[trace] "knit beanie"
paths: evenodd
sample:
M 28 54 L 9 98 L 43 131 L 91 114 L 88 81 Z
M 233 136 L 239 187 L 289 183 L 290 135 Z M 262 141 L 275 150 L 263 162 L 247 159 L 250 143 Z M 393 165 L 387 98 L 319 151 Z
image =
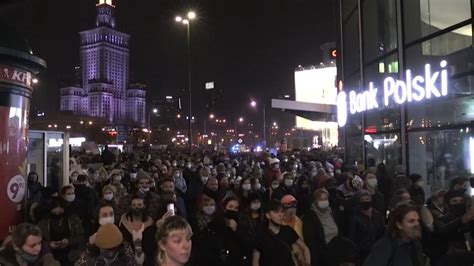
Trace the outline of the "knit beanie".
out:
M 98 229 L 97 234 L 95 240 L 95 245 L 100 248 L 103 249 L 112 249 L 117 247 L 122 244 L 123 240 L 123 235 L 115 224 L 107 224 L 103 225 Z

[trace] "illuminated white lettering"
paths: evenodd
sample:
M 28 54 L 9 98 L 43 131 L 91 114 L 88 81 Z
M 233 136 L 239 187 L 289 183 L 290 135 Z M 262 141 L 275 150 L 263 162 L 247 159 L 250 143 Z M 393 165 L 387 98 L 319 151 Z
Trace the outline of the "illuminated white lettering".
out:
M 385 107 L 390 106 L 392 101 L 400 105 L 405 103 L 414 101 L 418 102 L 424 99 L 437 98 L 448 95 L 448 81 L 447 62 L 444 60 L 440 62 L 441 71 L 432 72 L 430 64 L 424 65 L 424 75 L 413 76 L 412 70 L 406 70 L 405 80 L 398 80 L 391 77 L 385 78 L 383 82 L 383 102 Z M 371 81 L 368 89 L 360 93 L 353 91 L 349 91 L 349 109 L 351 114 L 353 114 L 374 109 L 379 107 L 377 99 L 378 90 Z M 347 94 L 341 90 L 337 98 L 338 114 L 338 120 L 341 119 L 339 126 L 343 126 L 347 120 Z
M 21 82 L 22 80 L 21 75 L 22 73 L 16 70 L 14 70 L 14 72 L 11 78 L 13 80 L 15 80 Z
M 425 66 L 425 81 L 426 99 L 430 99 L 432 95 L 436 97 L 440 97 L 441 95 L 438 89 L 437 87 L 436 89 L 435 83 L 439 75 L 439 72 L 434 72 L 436 73 L 431 74 L 431 67 L 428 63 Z

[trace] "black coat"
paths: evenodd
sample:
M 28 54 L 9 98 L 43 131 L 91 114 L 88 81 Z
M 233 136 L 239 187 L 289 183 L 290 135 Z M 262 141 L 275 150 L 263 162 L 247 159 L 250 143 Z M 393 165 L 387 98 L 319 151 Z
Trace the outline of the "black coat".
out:
M 242 266 L 251 265 L 251 259 L 253 247 L 253 236 L 249 227 L 246 226 L 239 222 L 238 223 L 237 231 L 233 231 L 225 224 L 225 220 L 221 217 L 217 217 L 207 225 L 208 226 L 196 241 L 198 243 L 193 243 L 193 248 L 196 247 L 196 250 L 192 252 L 196 255 L 193 260 L 196 265 L 217 266 Z
M 422 253 L 422 249 L 420 241 L 409 242 L 405 242 L 401 240 L 393 238 L 389 236 L 385 236 L 378 241 L 376 243 L 373 247 L 370 254 L 362 266 L 404 266 L 425 265 L 425 259 Z
M 319 218 L 314 211 L 310 210 L 304 214 L 302 218 L 303 226 L 303 236 L 304 240 L 310 251 L 311 257 L 311 265 L 316 266 L 327 265 L 330 260 L 327 255 L 328 247 L 326 243 L 324 230 L 321 222 Z M 337 225 L 338 224 L 338 220 L 336 216 L 332 215 Z
M 384 219 L 383 215 L 375 210 L 373 210 L 370 217 L 360 212 L 355 216 L 351 220 L 351 224 L 349 232 L 349 238 L 354 242 L 358 249 L 358 254 L 362 261 L 367 257 L 376 241 L 382 237 L 385 229 L 384 224 Z

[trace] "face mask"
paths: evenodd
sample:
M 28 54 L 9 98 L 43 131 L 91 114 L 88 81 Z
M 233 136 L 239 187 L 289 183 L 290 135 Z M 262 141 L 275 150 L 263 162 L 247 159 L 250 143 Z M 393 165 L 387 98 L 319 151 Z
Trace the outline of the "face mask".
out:
M 318 201 L 318 206 L 320 209 L 324 209 L 323 210 L 328 208 L 329 206 L 329 201 Z
M 206 184 L 209 178 L 208 176 L 202 176 L 201 178 L 201 182 L 204 184 Z
M 367 185 L 371 188 L 375 188 L 377 187 L 377 183 L 378 183 L 377 179 L 373 178 L 367 180 Z
M 113 180 L 116 182 L 120 182 L 122 178 L 122 176 L 121 175 L 117 175 L 113 177 Z
M 112 194 L 114 193 L 106 193 L 108 194 L 104 194 L 104 199 L 108 201 L 111 201 L 112 200 L 114 195 Z
M 238 220 L 238 212 L 233 210 L 226 210 L 225 213 L 225 218 L 230 219 L 228 220 L 232 219 L 236 221 Z
M 251 203 L 250 208 L 255 211 L 258 211 L 261 207 L 261 203 L 259 202 L 255 203 Z
M 203 208 L 203 212 L 207 215 L 211 215 L 215 213 L 215 209 L 216 207 L 212 205 L 208 206 L 204 206 Z
M 175 179 L 180 178 L 180 174 L 178 173 L 179 174 L 175 174 L 174 177 Z
M 244 184 L 243 186 L 242 184 L 242 189 L 245 191 L 250 191 L 251 189 L 251 185 L 249 184 Z
M 138 217 L 142 216 L 144 209 L 145 208 L 135 208 L 131 209 L 131 211 L 133 215 L 133 216 L 137 216 Z
M 272 184 L 271 187 L 274 191 L 275 190 L 279 187 L 279 184 Z
M 291 179 L 285 179 L 284 183 L 285 185 L 285 186 L 289 187 L 293 186 L 293 182 L 295 182 Z
M 75 199 L 75 194 L 71 195 L 67 195 L 65 196 L 65 200 L 70 203 L 74 201 Z
M 372 202 L 360 202 L 361 209 L 365 211 L 369 210 L 372 206 Z
M 140 188 L 140 192 L 143 194 L 145 194 L 150 191 L 150 188 L 146 187 L 147 188 Z
M 20 255 L 23 260 L 29 264 L 32 264 L 38 260 L 39 256 L 40 255 L 34 255 L 28 254 L 24 252 L 23 251 Z
M 99 224 L 101 225 L 110 224 L 114 224 L 115 220 L 114 222 L 114 217 L 107 217 L 103 218 L 100 218 L 99 220 Z
M 417 181 L 416 184 L 418 187 L 422 188 L 424 185 L 424 181 Z
M 191 164 L 186 164 L 186 168 L 190 169 L 192 166 Z
M 261 185 L 262 184 L 258 183 L 254 185 L 254 190 L 258 190 L 257 191 L 261 189 Z
M 412 228 L 410 228 L 406 233 L 409 239 L 413 239 L 413 240 L 417 239 L 421 239 L 421 227 L 419 225 Z
M 173 163 L 172 166 L 175 167 L 177 166 L 177 163 Z
M 77 181 L 78 176 L 74 175 L 72 175 L 71 178 L 72 181 L 75 182 Z
M 130 173 L 130 177 L 132 180 L 136 179 L 137 175 L 137 173 Z
M 450 206 L 450 210 L 453 214 L 457 216 L 461 216 L 465 214 L 467 210 L 466 208 L 466 204 L 464 203 L 459 203 Z

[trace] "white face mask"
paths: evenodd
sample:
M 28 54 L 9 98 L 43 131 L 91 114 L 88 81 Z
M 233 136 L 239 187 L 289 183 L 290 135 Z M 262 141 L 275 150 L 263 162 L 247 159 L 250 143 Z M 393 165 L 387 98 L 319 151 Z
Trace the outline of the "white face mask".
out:
M 329 206 L 329 201 L 318 201 L 318 207 L 321 209 L 327 209 Z
M 418 187 L 423 188 L 424 184 L 424 181 L 422 180 L 418 181 L 416 183 Z
M 258 183 L 254 185 L 254 190 L 258 190 L 257 191 L 261 189 L 261 185 L 262 184 Z
M 271 187 L 274 191 L 275 190 L 279 187 L 279 184 L 272 184 Z
M 65 200 L 70 203 L 74 201 L 75 199 L 75 194 L 71 194 L 73 195 L 67 195 L 65 196 Z
M 112 194 L 114 193 L 106 193 L 108 194 L 104 194 L 104 199 L 108 201 L 111 201 L 112 200 L 114 195 Z
M 201 179 L 202 183 L 205 184 L 206 184 L 209 178 L 208 176 L 202 176 Z
M 146 187 L 144 188 L 140 188 L 140 190 L 142 193 L 146 193 L 150 191 L 150 188 Z
M 251 184 L 243 184 L 242 187 L 243 190 L 246 191 L 250 191 L 251 189 Z
M 114 224 L 115 220 L 114 222 L 114 217 L 103 217 L 105 218 L 100 218 L 99 220 L 99 224 L 101 225 L 110 224 Z
M 294 181 L 291 179 L 285 179 L 284 182 L 285 186 L 289 187 L 293 186 Z
M 215 208 L 217 208 L 213 205 L 209 205 L 211 206 L 204 206 L 203 208 L 203 212 L 208 215 L 211 215 L 215 213 Z
M 137 173 L 130 173 L 130 177 L 132 180 L 136 179 L 137 175 Z
M 71 178 L 72 181 L 75 182 L 77 181 L 78 176 L 76 175 L 72 175 Z
M 255 211 L 258 211 L 261 207 L 261 203 L 259 202 L 254 203 L 252 202 L 250 206 L 251 209 Z
M 373 178 L 367 180 L 367 185 L 371 188 L 376 188 L 378 183 L 377 179 Z

